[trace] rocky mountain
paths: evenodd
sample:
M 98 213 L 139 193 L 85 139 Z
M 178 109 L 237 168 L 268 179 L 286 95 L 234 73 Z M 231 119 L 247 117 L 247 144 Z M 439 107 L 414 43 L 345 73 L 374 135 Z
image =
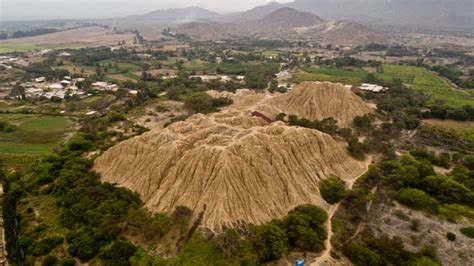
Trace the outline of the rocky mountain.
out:
M 353 20 L 357 22 L 369 25 L 383 25 L 414 28 L 418 29 L 474 31 L 474 2 L 471 0 L 388 0 L 386 1 L 378 0 L 296 0 L 294 2 L 276 5 L 274 4 L 258 7 L 258 10 L 270 10 L 278 6 L 278 8 L 287 7 L 293 8 L 297 10 L 320 15 L 324 20 Z M 247 16 L 246 12 L 242 12 L 236 17 L 243 17 Z
M 292 29 L 300 27 L 306 27 L 316 25 L 324 22 L 324 20 L 317 16 L 313 14 L 304 12 L 300 12 L 294 9 L 290 8 L 280 8 L 275 11 L 252 23 L 250 23 L 250 27 L 258 31 L 262 31 L 266 32 L 284 29 Z
M 329 21 L 312 27 L 296 29 L 299 33 L 307 36 L 311 36 L 315 39 L 322 41 L 336 44 L 340 43 L 356 45 L 358 44 L 377 43 L 385 43 L 390 40 L 385 36 L 363 25 L 353 21 L 347 20 L 343 20 L 339 21 Z
M 158 10 L 154 11 L 141 15 L 130 16 L 124 19 L 130 20 L 134 20 L 157 21 L 171 23 L 188 23 L 198 21 L 209 21 L 216 20 L 220 16 L 218 13 L 201 8 L 196 6 L 184 8 L 178 8 Z
M 152 211 L 172 212 L 177 205 L 187 206 L 196 214 L 203 212 L 202 226 L 219 231 L 225 226 L 238 226 L 250 223 L 259 224 L 284 215 L 295 206 L 308 203 L 327 208 L 327 204 L 321 198 L 318 186 L 319 182 L 331 175 L 337 175 L 348 182 L 365 171 L 365 164 L 351 158 L 342 144 L 326 134 L 315 130 L 289 126 L 282 122 L 270 123 L 258 116 L 252 115 L 255 110 L 274 112 L 280 109 L 311 117 L 340 116 L 340 106 L 349 107 L 350 116 L 371 111 L 364 103 L 340 84 L 316 83 L 305 83 L 288 94 L 285 99 L 275 95 L 249 92 L 243 95 L 245 99 L 217 113 L 206 115 L 199 114 L 163 129 L 157 129 L 123 142 L 111 148 L 96 160 L 94 170 L 101 174 L 103 181 L 127 187 L 141 195 L 146 207 Z M 324 97 L 327 107 L 332 104 L 332 108 L 322 107 L 320 97 Z M 278 108 L 271 111 L 268 106 Z
M 287 7 L 286 5 L 278 3 L 279 2 L 271 2 L 270 4 L 258 6 L 247 11 L 237 13 L 229 14 L 220 18 L 221 20 L 225 21 L 248 20 L 256 20 L 260 19 L 269 14 L 281 8 Z
M 356 45 L 374 42 L 384 42 L 387 40 L 378 33 L 353 21 L 342 21 L 326 22 L 319 17 L 311 13 L 303 12 L 290 8 L 281 8 L 266 15 L 259 19 L 253 20 L 242 19 L 231 22 L 198 22 L 179 25 L 177 31 L 186 35 L 200 39 L 220 39 L 247 36 L 252 36 L 262 38 L 275 38 L 292 40 L 297 39 L 311 39 L 319 41 L 340 44 Z

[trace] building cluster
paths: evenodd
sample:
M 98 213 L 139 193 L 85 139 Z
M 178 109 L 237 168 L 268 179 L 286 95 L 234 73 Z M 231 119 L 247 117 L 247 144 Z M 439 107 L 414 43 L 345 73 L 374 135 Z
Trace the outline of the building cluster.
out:
M 72 79 L 68 76 L 65 76 L 63 80 L 59 81 L 52 82 L 48 82 L 45 77 L 39 77 L 34 79 L 30 82 L 26 82 L 24 85 L 25 89 L 25 94 L 26 98 L 39 98 L 43 97 L 49 99 L 54 97 L 58 98 L 63 99 L 68 95 L 72 96 L 77 95 L 81 97 L 87 97 L 85 91 L 79 89 L 76 85 L 77 82 L 84 81 L 83 78 Z
M 25 67 L 29 65 L 28 61 L 22 58 L 9 56 L 0 56 L 0 68 L 7 69 L 11 69 L 13 65 L 18 65 L 23 66 Z
M 206 82 L 214 80 L 219 80 L 224 82 L 228 82 L 233 81 L 242 82 L 245 78 L 245 76 L 239 75 L 234 76 L 232 75 L 192 75 L 188 78 L 193 79 L 195 79 L 200 78 L 201 80 Z
M 84 90 L 80 89 L 76 86 L 77 83 L 86 80 L 83 78 L 78 78 L 72 79 L 68 76 L 65 76 L 63 80 L 60 81 L 48 82 L 45 77 L 40 77 L 36 78 L 29 82 L 24 83 L 23 86 L 25 89 L 25 94 L 26 98 L 38 98 L 43 97 L 49 99 L 55 97 L 63 99 L 67 96 L 65 95 L 73 96 L 78 95 L 81 99 L 89 96 Z M 91 84 L 91 88 L 98 91 L 104 91 L 115 92 L 119 90 L 119 86 L 117 84 L 113 84 L 106 82 L 95 82 Z

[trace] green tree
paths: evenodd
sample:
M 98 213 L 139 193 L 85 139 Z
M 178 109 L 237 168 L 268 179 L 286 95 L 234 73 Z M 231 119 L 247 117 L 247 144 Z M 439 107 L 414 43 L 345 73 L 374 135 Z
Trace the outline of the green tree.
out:
M 349 243 L 351 244 L 347 245 L 343 248 L 343 252 L 349 259 L 353 263 L 358 266 L 368 266 L 368 265 L 372 266 L 383 265 L 381 257 L 375 252 L 368 248 L 363 246 L 356 243 Z
M 103 248 L 100 253 L 99 257 L 102 261 L 102 265 L 106 266 L 110 265 L 111 266 L 126 266 L 131 265 L 129 258 L 135 253 L 136 247 L 131 244 L 125 241 L 116 240 L 111 243 Z
M 287 245 L 287 239 L 284 231 L 278 226 L 271 223 L 269 223 L 259 226 L 255 226 L 251 228 L 251 240 L 255 250 L 258 254 L 261 261 L 266 262 L 276 260 L 280 258 L 285 254 L 288 248 Z
M 345 185 L 343 181 L 339 178 L 335 176 L 330 176 L 330 177 L 326 179 L 321 181 L 319 186 L 321 194 L 324 200 L 330 204 L 333 204 L 338 202 L 342 199 L 343 199 L 346 194 Z
M 438 208 L 438 202 L 433 198 L 421 190 L 410 188 L 405 188 L 400 190 L 398 194 L 398 198 L 400 202 L 410 207 L 417 209 L 424 209 L 436 212 Z

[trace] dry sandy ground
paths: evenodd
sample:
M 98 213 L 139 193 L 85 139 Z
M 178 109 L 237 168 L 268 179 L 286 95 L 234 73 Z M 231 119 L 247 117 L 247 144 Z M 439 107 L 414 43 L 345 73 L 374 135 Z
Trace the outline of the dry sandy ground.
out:
M 383 204 L 379 204 L 374 206 L 371 211 L 369 224 L 365 226 L 365 230 L 369 230 L 377 236 L 381 235 L 396 236 L 402 238 L 405 248 L 414 252 L 418 251 L 426 244 L 436 247 L 437 255 L 442 265 L 463 266 L 474 265 L 474 241 L 460 233 L 458 229 L 473 225 L 466 222 L 453 223 L 439 219 L 438 217 L 431 217 L 419 211 L 412 210 L 398 204 L 394 206 L 390 206 Z M 446 236 L 447 232 L 451 232 L 456 234 L 456 241 L 449 241 Z M 411 229 L 413 219 L 419 220 L 419 225 L 417 230 Z
M 117 34 L 110 30 L 97 26 L 92 27 L 86 27 L 37 36 L 0 41 L 0 45 L 5 44 L 29 44 L 47 47 L 55 47 L 59 46 L 64 47 L 80 47 L 89 46 L 112 45 L 119 43 L 117 42 L 125 41 L 128 43 L 133 43 L 134 38 L 134 34 Z

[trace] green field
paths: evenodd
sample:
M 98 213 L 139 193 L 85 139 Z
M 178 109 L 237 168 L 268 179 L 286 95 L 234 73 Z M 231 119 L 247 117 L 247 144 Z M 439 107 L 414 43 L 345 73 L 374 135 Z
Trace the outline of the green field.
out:
M 452 87 L 448 82 L 434 73 L 424 68 L 411 66 L 391 65 L 383 65 L 383 73 L 376 73 L 376 77 L 388 81 L 394 79 L 401 79 L 406 85 L 431 97 L 429 104 L 434 104 L 438 101 L 443 102 L 446 106 L 453 107 L 461 107 L 465 105 L 474 105 L 474 90 L 468 91 L 463 90 Z M 294 82 L 311 81 L 322 81 L 339 82 L 345 84 L 360 85 L 368 74 L 365 70 L 351 70 L 331 68 L 322 67 L 320 68 L 306 68 L 294 77 Z
M 109 73 L 116 72 L 124 73 L 125 72 L 134 72 L 140 69 L 141 67 L 138 65 L 132 63 L 115 61 L 111 60 L 104 60 L 100 62 L 100 64 L 102 67 L 107 66 L 110 64 L 112 67 L 113 68 L 109 69 Z M 115 65 L 119 66 L 118 67 L 118 69 L 115 68 Z
M 192 60 L 192 61 L 185 62 L 183 66 L 184 70 L 189 71 L 208 71 L 212 70 L 216 68 L 216 64 L 212 63 L 208 63 L 204 61 L 198 60 Z
M 16 155 L 16 159 L 13 161 L 22 160 L 19 155 L 41 155 L 49 153 L 62 142 L 72 123 L 66 118 L 59 116 L 46 116 L 34 115 L 12 114 L 0 114 L 0 121 L 7 121 L 10 125 L 14 125 L 14 130 L 10 132 L 0 132 L 0 158 L 10 157 L 5 154 L 11 155 L 12 154 Z
M 394 78 L 399 78 L 415 90 L 422 92 L 427 95 L 431 96 L 431 104 L 435 103 L 437 100 L 441 101 L 450 107 L 458 107 L 466 105 L 474 105 L 474 91 L 466 91 L 454 88 L 446 81 L 432 72 L 424 68 L 411 66 L 391 65 L 384 65 L 383 68 L 384 72 L 380 74 L 377 74 L 377 77 L 386 80 L 390 80 Z
M 36 50 L 45 49 L 43 48 L 45 47 L 27 43 L 16 43 L 0 42 L 0 53 L 19 52 L 23 52 L 32 50 Z
M 359 85 L 363 83 L 363 79 L 367 76 L 367 72 L 363 70 L 357 70 L 355 71 L 342 69 L 332 68 L 326 68 L 322 67 L 320 68 L 305 68 L 303 72 L 298 73 L 295 80 L 296 82 L 311 81 L 326 81 L 343 83 L 344 84 Z

